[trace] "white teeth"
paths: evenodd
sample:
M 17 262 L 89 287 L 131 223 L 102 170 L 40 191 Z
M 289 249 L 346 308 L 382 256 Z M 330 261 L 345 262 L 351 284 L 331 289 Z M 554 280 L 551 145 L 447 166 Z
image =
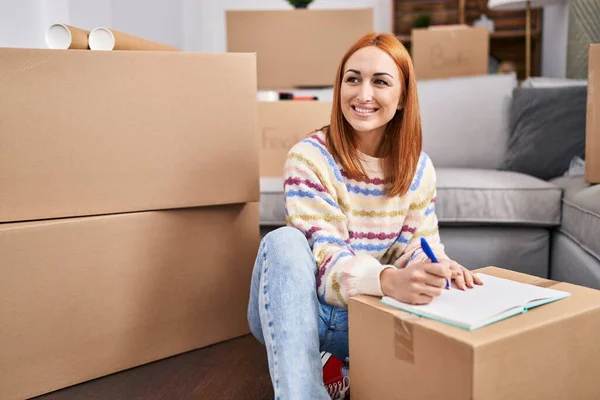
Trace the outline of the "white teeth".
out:
M 361 108 L 355 106 L 355 110 L 359 112 L 360 113 L 371 113 L 376 111 L 375 109 Z

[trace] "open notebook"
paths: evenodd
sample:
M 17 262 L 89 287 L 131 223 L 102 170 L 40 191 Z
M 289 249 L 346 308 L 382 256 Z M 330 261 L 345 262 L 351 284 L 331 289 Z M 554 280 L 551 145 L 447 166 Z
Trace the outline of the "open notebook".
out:
M 485 284 L 463 291 L 453 286 L 451 290 L 443 290 L 441 295 L 426 305 L 413 305 L 400 302 L 390 297 L 383 297 L 381 301 L 390 306 L 427 318 L 442 322 L 468 330 L 474 330 L 524 312 L 531 308 L 568 297 L 570 293 L 523 283 L 479 273 L 477 275 Z

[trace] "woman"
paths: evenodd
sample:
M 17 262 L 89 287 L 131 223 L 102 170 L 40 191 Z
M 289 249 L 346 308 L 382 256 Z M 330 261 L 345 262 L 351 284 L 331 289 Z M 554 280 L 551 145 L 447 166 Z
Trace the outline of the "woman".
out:
M 287 226 L 267 234 L 261 244 L 253 273 L 248 313 L 249 326 L 257 339 L 266 345 L 270 371 L 276 398 L 281 400 L 343 398 L 349 383 L 343 363 L 348 358 L 348 330 L 347 305 L 349 297 L 361 294 L 393 297 L 402 302 L 426 304 L 441 293 L 447 279 L 453 279 L 458 288 L 464 290 L 482 282 L 464 267 L 446 256 L 438 232 L 438 222 L 434 209 L 436 197 L 435 174 L 432 162 L 422 150 L 421 127 L 414 70 L 408 52 L 392 34 L 367 34 L 353 44 L 342 59 L 336 76 L 331 124 L 291 148 L 284 168 Z M 432 264 L 420 247 L 420 237 L 426 237 L 440 262 Z

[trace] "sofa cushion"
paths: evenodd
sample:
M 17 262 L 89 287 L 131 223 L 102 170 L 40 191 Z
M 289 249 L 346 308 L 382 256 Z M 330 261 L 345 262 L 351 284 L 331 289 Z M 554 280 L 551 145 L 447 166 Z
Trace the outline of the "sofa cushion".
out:
M 521 83 L 521 87 L 537 88 L 552 87 L 582 86 L 587 86 L 587 80 L 583 79 L 558 78 L 552 77 L 531 77 L 526 79 Z
M 560 231 L 556 231 L 552 233 L 550 248 L 550 278 L 555 281 L 566 282 L 582 286 L 600 289 L 600 258 L 595 257 L 568 236 Z
M 590 184 L 586 182 L 583 176 L 565 176 L 567 175 L 552 179 L 549 182 L 557 186 L 563 190 L 563 199 L 569 198 L 590 186 Z
M 261 226 L 281 226 L 286 224 L 285 212 L 284 195 L 283 189 L 284 187 L 283 179 L 275 177 L 260 177 L 260 202 L 259 206 L 260 222 Z
M 560 223 L 560 209 L 561 189 L 550 183 L 522 174 L 504 171 L 454 168 L 436 168 L 438 195 L 437 193 L 436 211 L 441 225 L 469 224 L 474 225 L 498 225 L 555 226 Z M 261 178 L 261 191 L 260 216 L 262 225 L 284 225 L 285 221 L 283 182 L 282 178 Z
M 572 86 L 570 87 L 542 88 L 516 88 L 513 93 L 513 102 L 511 107 L 510 128 L 510 137 L 502 169 L 533 175 L 541 179 L 550 179 L 561 175 L 567 170 L 572 159 L 576 156 L 584 158 L 585 148 L 587 86 Z
M 549 274 L 549 240 L 550 234 L 548 229 L 540 227 L 504 226 L 441 226 L 440 231 L 440 236 L 445 248 L 446 254 L 452 259 L 456 260 L 467 268 L 472 269 L 493 265 L 501 266 L 503 268 L 541 277 L 547 278 Z
M 594 185 L 586 188 L 577 192 L 572 192 L 565 195 L 563 202 L 561 231 L 597 258 L 600 258 L 600 185 Z
M 438 193 L 436 205 L 436 211 L 441 225 L 460 224 L 495 225 L 557 226 L 560 222 L 561 189 L 551 183 L 543 181 L 534 177 L 514 172 L 493 170 L 448 168 L 436 168 Z
M 498 169 L 502 163 L 506 150 L 509 133 L 508 124 L 512 92 L 518 82 L 513 74 L 498 74 L 430 80 L 422 80 L 417 83 L 422 124 L 424 149 L 438 167 L 479 168 Z

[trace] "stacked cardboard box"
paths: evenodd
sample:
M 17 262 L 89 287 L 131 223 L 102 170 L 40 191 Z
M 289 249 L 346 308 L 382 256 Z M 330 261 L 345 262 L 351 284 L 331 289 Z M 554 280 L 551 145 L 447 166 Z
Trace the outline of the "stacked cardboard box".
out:
M 413 60 L 417 80 L 440 79 L 454 77 L 480 75 L 488 73 L 490 38 L 489 30 L 484 27 L 469 27 L 465 25 L 449 25 L 418 29 L 413 29 L 411 35 L 411 56 Z
M 314 131 L 330 123 L 332 89 L 338 65 L 349 46 L 356 40 L 373 29 L 373 9 L 333 9 L 321 10 L 307 9 L 257 11 L 245 10 L 226 11 L 227 47 L 229 52 L 252 52 L 257 54 L 258 89 L 275 91 L 275 102 L 259 101 L 259 121 L 262 138 L 260 174 L 263 179 L 281 178 L 286 155 L 291 147 Z M 283 91 L 298 95 L 309 93 L 316 95 L 317 100 L 277 100 L 277 91 Z
M 256 94 L 256 57 L 252 54 L 209 54 L 174 52 L 91 52 L 67 50 L 0 49 L 0 296 L 0 398 L 24 398 L 40 394 L 248 333 L 246 310 L 252 268 L 258 245 L 259 153 Z M 214 71 L 227 78 L 214 85 Z
M 373 29 L 373 9 L 341 9 L 317 10 L 309 9 L 248 11 L 234 10 L 226 11 L 227 49 L 231 52 L 257 52 L 258 85 L 259 89 L 276 89 L 300 87 L 313 87 L 332 86 L 338 65 L 348 47 L 356 40 Z
M 283 168 L 288 152 L 292 146 L 310 135 L 310 133 L 329 124 L 332 104 L 330 101 L 287 101 L 265 102 L 260 101 L 258 105 L 261 138 L 262 142 L 261 146 L 260 171 L 261 177 L 281 177 L 283 173 Z
M 588 94 L 587 103 L 586 136 L 586 148 L 585 157 L 586 161 L 585 170 L 585 180 L 590 183 L 600 183 L 600 43 L 589 45 L 588 70 Z

